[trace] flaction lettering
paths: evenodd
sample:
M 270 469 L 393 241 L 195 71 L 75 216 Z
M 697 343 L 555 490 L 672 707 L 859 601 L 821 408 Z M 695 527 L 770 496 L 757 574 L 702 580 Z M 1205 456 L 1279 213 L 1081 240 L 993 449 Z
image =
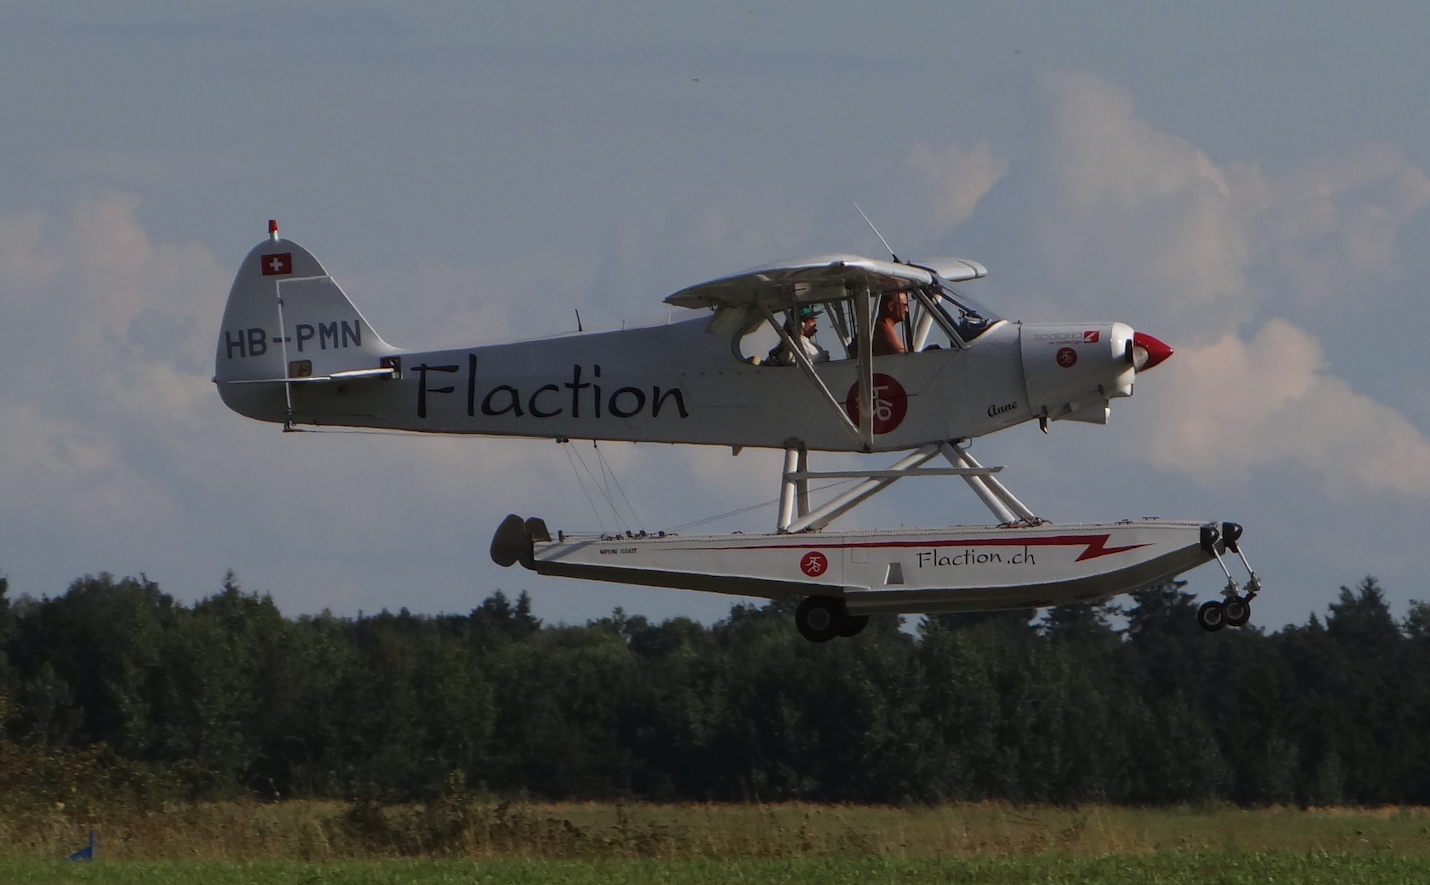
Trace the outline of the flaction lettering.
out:
M 937 550 L 921 551 L 916 554 L 918 568 L 957 567 L 973 565 L 1036 565 L 1035 559 L 1028 547 L 1024 546 L 1020 551 L 1012 552 L 982 551 L 976 548 L 965 548 L 957 553 Z
M 598 381 L 602 377 L 601 365 L 592 365 L 588 380 L 583 380 L 584 370 L 580 364 L 573 365 L 570 382 L 540 384 L 526 396 L 518 386 L 508 383 L 500 383 L 485 389 L 478 386 L 475 354 L 468 354 L 467 391 L 467 415 L 528 417 L 543 419 L 569 414 L 570 418 L 582 418 L 584 406 L 587 418 L 600 419 L 605 415 L 621 419 L 633 418 L 648 414 L 652 418 L 675 415 L 682 419 L 690 416 L 680 388 L 654 385 L 649 388 L 623 385 L 605 396 Z M 427 418 L 428 397 L 432 394 L 449 394 L 455 392 L 455 386 L 428 387 L 427 372 L 457 372 L 458 366 L 431 366 L 422 364 L 414 367 L 418 377 L 418 417 Z M 570 391 L 569 401 L 562 396 L 562 388 Z

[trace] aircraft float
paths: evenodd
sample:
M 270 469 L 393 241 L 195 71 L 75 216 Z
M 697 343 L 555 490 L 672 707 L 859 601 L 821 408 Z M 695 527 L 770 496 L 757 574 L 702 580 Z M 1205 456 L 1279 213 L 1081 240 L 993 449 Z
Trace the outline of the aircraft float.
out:
M 643 328 L 435 351 L 401 350 L 380 338 L 316 258 L 269 222 L 269 237 L 247 254 L 232 285 L 218 338 L 215 382 L 225 404 L 240 414 L 295 430 L 301 425 L 537 438 L 760 447 L 784 450 L 777 521 L 773 534 L 680 535 L 675 533 L 553 534 L 542 519 L 508 515 L 496 529 L 489 552 L 500 566 L 519 564 L 542 575 L 772 598 L 799 598 L 795 625 L 812 642 L 857 634 L 873 614 L 1023 609 L 1102 599 L 1172 578 L 1208 562 L 1218 561 L 1227 581 L 1221 597 L 1201 604 L 1196 619 L 1208 631 L 1247 624 L 1260 583 L 1240 545 L 1237 523 L 1151 519 L 1056 525 L 1038 517 L 967 450 L 970 440 L 1029 421 L 1107 423 L 1111 400 L 1132 395 L 1136 378 L 1173 354 L 1164 342 L 1119 322 L 1033 324 L 1000 318 L 954 286 L 984 278 L 987 269 L 970 260 L 888 261 L 840 253 L 778 263 L 682 289 L 664 299 L 690 317 Z M 992 525 L 839 532 L 830 523 L 902 478 L 958 477 L 994 515 Z M 810 452 L 898 453 L 898 459 L 881 470 L 812 470 Z M 854 485 L 818 503 L 811 498 L 811 481 L 837 481 Z M 826 319 L 832 328 L 823 344 L 804 336 L 809 319 Z M 1226 564 L 1238 560 L 1247 577 L 1240 585 Z

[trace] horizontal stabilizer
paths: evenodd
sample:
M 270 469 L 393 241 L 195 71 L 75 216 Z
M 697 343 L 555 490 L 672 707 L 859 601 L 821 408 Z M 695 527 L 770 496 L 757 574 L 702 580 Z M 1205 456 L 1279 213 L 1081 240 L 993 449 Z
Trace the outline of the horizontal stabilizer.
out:
M 381 368 L 352 370 L 334 373 L 326 376 L 314 376 L 282 378 L 248 379 L 229 381 L 230 384 L 332 383 L 366 379 L 391 378 L 396 377 L 396 369 L 389 367 Z

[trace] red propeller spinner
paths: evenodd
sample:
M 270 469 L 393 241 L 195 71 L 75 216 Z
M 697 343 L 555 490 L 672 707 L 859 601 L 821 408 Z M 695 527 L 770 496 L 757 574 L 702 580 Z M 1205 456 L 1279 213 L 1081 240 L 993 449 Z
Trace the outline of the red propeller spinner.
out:
M 1152 368 L 1164 361 L 1175 352 L 1167 344 L 1152 336 L 1141 332 L 1134 332 L 1130 356 L 1130 360 L 1138 371 Z

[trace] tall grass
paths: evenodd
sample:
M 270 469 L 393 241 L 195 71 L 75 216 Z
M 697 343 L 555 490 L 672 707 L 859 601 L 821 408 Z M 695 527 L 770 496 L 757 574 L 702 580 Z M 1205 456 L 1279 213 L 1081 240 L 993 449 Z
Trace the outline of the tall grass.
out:
M 1229 885 L 1290 881 L 1302 885 L 1418 883 L 1430 880 L 1430 862 L 1426 858 L 1349 855 L 1248 854 L 1234 853 L 1163 854 L 1152 857 L 1076 857 L 1045 855 L 1029 858 L 797 858 L 721 861 L 526 861 L 520 860 L 339 863 L 265 862 L 244 863 L 192 862 L 149 862 L 78 864 L 0 859 L 0 881 L 36 885 L 66 885 L 70 883 L 113 883 L 117 885 L 312 885 L 394 885 L 480 882 L 484 885 L 577 885 L 709 885 L 713 883 L 750 882 L 796 885 L 857 885 L 880 882 L 980 885 L 1022 885 L 1031 881 L 1053 885 L 1176 885 L 1213 882 Z
M 1004 858 L 1157 855 L 1171 852 L 1430 855 L 1430 808 L 1243 809 L 1232 807 L 1142 809 L 1096 806 L 1064 808 L 988 802 L 902 808 L 797 804 L 757 805 L 502 802 L 469 790 L 457 775 L 438 799 L 428 804 L 386 805 L 373 801 L 174 801 L 183 794 L 183 771 L 157 772 L 117 758 L 101 747 L 79 753 L 55 753 L 39 747 L 0 743 L 0 858 L 61 858 L 85 844 L 90 829 L 99 833 L 101 858 L 134 860 L 291 861 L 365 861 L 387 858 L 613 861 L 643 859 L 674 861 L 803 858 Z
M 1423 809 L 1163 809 L 1021 807 L 993 802 L 907 809 L 802 805 L 645 805 L 506 803 L 467 800 L 438 802 L 428 806 L 387 806 L 310 801 L 190 803 L 69 814 L 67 809 L 0 811 L 0 857 L 59 858 L 82 846 L 91 827 L 99 833 L 101 858 L 322 861 L 422 858 L 565 860 L 662 860 L 886 857 L 1019 858 L 1041 856 L 1142 856 L 1173 852 L 1290 852 L 1300 854 L 1430 855 L 1430 811 Z

